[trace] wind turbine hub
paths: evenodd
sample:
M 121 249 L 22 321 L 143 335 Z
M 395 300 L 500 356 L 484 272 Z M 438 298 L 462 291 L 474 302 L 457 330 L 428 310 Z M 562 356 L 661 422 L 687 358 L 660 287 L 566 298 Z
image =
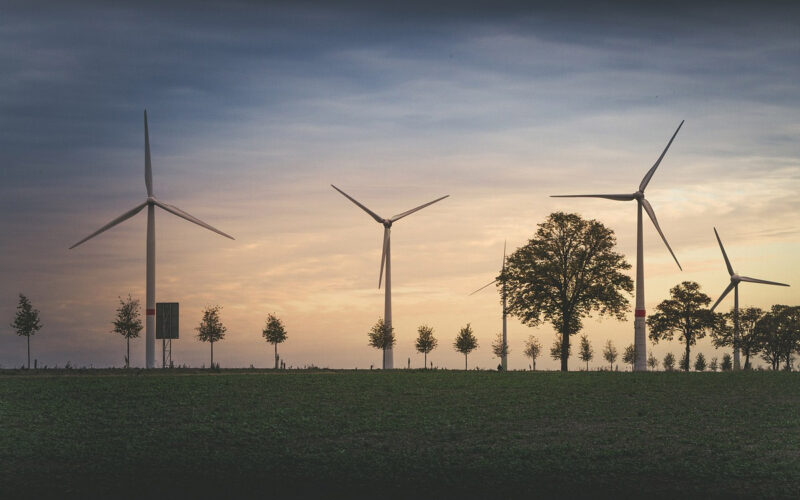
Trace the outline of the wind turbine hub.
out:
M 642 191 L 638 191 L 632 194 L 632 195 L 636 200 L 640 200 L 644 199 L 644 194 Z
M 730 278 L 731 282 L 738 282 L 742 280 L 738 274 L 732 274 Z
M 390 229 L 392 225 L 392 221 L 387 219 L 384 219 L 383 222 L 384 227 L 388 229 L 389 227 Z
M 151 205 L 155 204 L 156 200 L 153 196 L 148 196 L 147 200 L 147 204 L 150 205 Z

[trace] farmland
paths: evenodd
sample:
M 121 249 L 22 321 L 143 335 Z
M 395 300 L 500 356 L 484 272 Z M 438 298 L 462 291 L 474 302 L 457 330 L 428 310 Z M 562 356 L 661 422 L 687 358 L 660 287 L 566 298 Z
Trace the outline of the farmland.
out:
M 298 498 L 323 493 L 333 496 L 427 498 L 574 496 L 609 497 L 749 496 L 787 498 L 800 496 L 800 378 L 796 373 L 772 372 L 703 373 L 567 373 L 424 371 L 372 371 L 152 370 L 0 371 L 0 498 L 81 497 L 135 497 Z

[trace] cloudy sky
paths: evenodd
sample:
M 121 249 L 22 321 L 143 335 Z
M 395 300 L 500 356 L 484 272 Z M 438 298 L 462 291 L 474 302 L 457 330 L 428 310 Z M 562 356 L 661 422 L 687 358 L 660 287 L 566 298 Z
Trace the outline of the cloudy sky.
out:
M 45 327 L 32 341 L 33 357 L 47 365 L 121 366 L 125 341 L 109 332 L 119 295 L 145 299 L 145 217 L 143 213 L 73 250 L 66 248 L 144 199 L 142 112 L 148 109 L 156 195 L 236 237 L 232 242 L 162 211 L 157 212 L 157 300 L 181 302 L 181 339 L 174 343 L 174 361 L 194 365 L 208 363 L 208 347 L 194 338 L 204 305 L 220 304 L 229 335 L 214 351 L 222 366 L 270 366 L 272 353 L 260 335 L 267 313 L 276 312 L 288 326 L 289 340 L 279 348 L 288 364 L 345 367 L 380 366 L 380 354 L 366 345 L 366 331 L 383 313 L 383 293 L 377 288 L 382 227 L 328 186 L 334 183 L 385 217 L 449 193 L 451 197 L 395 224 L 392 235 L 394 323 L 398 336 L 395 365 L 422 365 L 412 347 L 417 325 L 433 325 L 441 345 L 429 358 L 436 365 L 460 368 L 463 358 L 450 347 L 458 329 L 470 321 L 482 345 L 470 362 L 483 368 L 497 366 L 488 346 L 500 327 L 500 300 L 493 289 L 467 296 L 498 274 L 505 239 L 511 250 L 525 243 L 549 212 L 566 209 L 602 221 L 616 232 L 620 250 L 635 265 L 635 205 L 598 200 L 554 200 L 550 193 L 633 192 L 682 119 L 687 120 L 646 192 L 685 271 L 680 273 L 651 225 L 645 228 L 646 305 L 650 312 L 681 280 L 696 280 L 714 300 L 727 284 L 727 274 L 711 229 L 716 225 L 738 273 L 794 284 L 793 288 L 742 286 L 741 305 L 800 304 L 800 201 L 800 6 L 784 3 L 750 5 L 733 3 L 596 6 L 594 2 L 551 5 L 526 2 L 405 2 L 402 7 L 378 8 L 367 2 L 246 4 L 74 3 L 2 2 L 0 20 L 0 318 L 10 324 L 19 292 L 26 293 L 40 310 Z M 633 312 L 627 322 L 588 320 L 585 329 L 598 352 L 609 337 L 621 348 L 633 341 Z M 533 329 L 510 320 L 511 368 L 527 367 L 522 342 L 533 333 L 548 347 L 555 336 L 549 324 Z M 6 326 L 0 335 L 0 366 L 23 364 L 26 344 Z M 144 365 L 144 341 L 133 343 L 133 364 Z M 658 356 L 682 349 L 676 341 L 654 347 Z M 710 356 L 721 356 L 705 338 L 698 347 Z M 545 357 L 538 366 L 555 369 L 557 363 Z

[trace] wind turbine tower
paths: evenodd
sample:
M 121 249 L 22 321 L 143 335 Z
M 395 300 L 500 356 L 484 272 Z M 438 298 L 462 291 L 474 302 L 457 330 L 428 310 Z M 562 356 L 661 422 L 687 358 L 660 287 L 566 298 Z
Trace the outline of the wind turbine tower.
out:
M 503 352 L 501 358 L 501 364 L 503 371 L 507 371 L 507 356 L 508 352 L 507 331 L 507 299 L 505 275 L 506 261 L 506 243 L 504 242 L 503 260 L 501 270 L 501 275 L 499 279 L 496 279 L 469 294 L 471 296 L 488 287 L 496 283 L 500 280 L 502 284 L 501 292 L 502 304 L 502 334 Z
M 385 304 L 384 321 L 387 327 L 391 328 L 392 322 L 391 293 L 391 269 L 390 246 L 390 234 L 393 223 L 424 208 L 450 196 L 446 195 L 434 200 L 387 219 L 381 217 L 337 187 L 331 184 L 332 187 L 372 217 L 377 222 L 384 226 L 384 233 L 380 275 L 379 276 L 379 289 L 383 278 L 385 269 Z M 383 351 L 383 369 L 393 369 L 393 348 L 390 346 Z
M 167 204 L 155 198 L 153 194 L 153 186 L 147 115 L 146 109 L 144 115 L 145 149 L 145 181 L 147 192 L 147 197 L 145 201 L 103 226 L 93 233 L 79 241 L 70 247 L 71 250 L 92 238 L 121 223 L 139 213 L 143 208 L 147 206 L 146 273 L 146 368 L 155 368 L 155 319 L 156 307 L 155 284 L 155 207 L 157 206 L 170 213 L 233 240 L 233 237 L 215 228 L 175 206 Z
M 682 269 L 659 225 L 652 207 L 645 198 L 644 192 L 651 179 L 684 122 L 682 121 L 658 159 L 641 181 L 637 191 L 631 194 L 599 194 L 577 195 L 555 195 L 551 197 L 577 197 L 600 198 L 618 201 L 637 201 L 637 248 L 636 287 L 636 299 L 634 329 L 635 362 L 634 371 L 646 371 L 646 318 L 644 294 L 643 245 L 643 234 L 642 211 L 644 210 L 648 215 L 663 241 L 679 268 Z
M 714 232 L 722 253 L 730 278 L 730 283 L 722 293 L 710 310 L 713 311 L 732 289 L 734 290 L 734 307 L 733 311 L 734 315 L 734 370 L 740 370 L 740 362 L 739 339 L 740 334 L 738 308 L 739 310 L 739 301 L 738 286 L 740 282 L 748 282 L 787 287 L 791 285 L 782 283 L 769 281 L 742 276 L 735 273 L 728 258 L 723 245 L 715 227 Z

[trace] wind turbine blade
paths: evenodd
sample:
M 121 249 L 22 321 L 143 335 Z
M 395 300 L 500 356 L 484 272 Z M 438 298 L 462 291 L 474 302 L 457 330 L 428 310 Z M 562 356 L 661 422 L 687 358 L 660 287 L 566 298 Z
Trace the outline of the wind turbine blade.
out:
M 482 290 L 496 283 L 498 281 L 496 280 L 493 281 L 483 286 L 469 294 L 469 296 L 473 295 Z
M 390 236 L 390 228 L 386 227 L 384 229 L 384 238 L 382 252 L 381 262 L 381 266 L 379 278 L 379 290 L 382 284 L 382 280 L 384 273 L 384 267 L 386 260 L 387 248 L 389 244 Z
M 343 195 L 359 207 L 370 215 L 374 219 L 381 224 L 385 223 L 383 219 L 375 213 L 359 202 L 332 184 L 331 185 L 332 187 Z
M 389 221 L 394 222 L 400 219 L 420 210 L 437 202 L 449 197 L 449 195 L 446 195 L 439 198 L 402 213 L 394 216 Z
M 551 197 L 564 198 L 576 198 L 580 197 L 591 198 L 600 198 L 618 201 L 631 201 L 636 198 L 632 194 L 588 194 L 584 195 L 551 195 Z
M 646 199 L 642 198 L 641 201 L 642 205 L 649 216 L 655 227 L 679 268 L 682 272 L 682 268 L 669 244 L 662 231 L 658 223 L 657 219 L 653 210 L 650 204 Z
M 736 282 L 732 281 L 728 286 L 710 309 L 713 312 L 717 306 L 725 297 L 736 285 Z
M 147 201 L 126 212 L 105 225 L 93 233 L 74 244 L 68 249 L 73 249 L 86 241 L 132 217 L 142 210 L 147 205 Z
M 730 262 L 728 258 L 725 250 L 717 231 L 714 227 L 714 232 L 719 245 L 726 265 L 730 276 L 734 274 L 734 272 Z
M 646 174 L 642 180 L 639 187 L 639 191 L 644 191 L 666 153 L 684 122 L 683 119 L 660 156 L 653 166 Z
M 148 196 L 149 197 L 153 196 L 152 174 L 151 157 L 150 151 L 149 136 L 147 116 L 147 112 L 145 109 L 144 114 L 145 145 L 145 179 Z
M 743 276 L 739 276 L 740 281 L 755 283 L 771 285 L 782 286 L 789 287 L 790 285 L 778 282 L 774 282 L 765 280 L 757 279 Z
M 233 237 L 219 230 L 182 210 L 175 206 L 167 204 L 157 200 L 153 202 L 161 208 L 175 215 L 225 237 L 234 240 Z

